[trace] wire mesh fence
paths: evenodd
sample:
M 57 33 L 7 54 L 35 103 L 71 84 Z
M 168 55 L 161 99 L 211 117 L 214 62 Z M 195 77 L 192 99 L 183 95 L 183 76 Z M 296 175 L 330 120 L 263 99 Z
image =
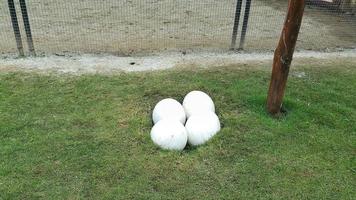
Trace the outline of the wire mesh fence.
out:
M 145 0 L 68 0 L 64 1 L 50 0 L 13 0 L 14 8 L 9 7 L 11 0 L 6 0 L 0 2 L 0 39 L 1 53 L 5 54 L 18 52 L 18 48 L 11 18 L 11 14 L 16 13 L 26 55 L 31 49 L 31 43 L 26 36 L 32 38 L 37 54 L 88 53 L 109 53 L 119 55 L 146 54 L 159 51 L 174 50 L 207 50 L 212 49 L 227 50 L 231 48 L 233 29 L 236 28 L 236 48 L 242 47 L 246 51 L 269 51 L 274 50 L 282 28 L 288 4 L 288 0 Z M 356 47 L 356 0 L 309 0 L 306 8 L 297 49 L 320 50 Z M 26 13 L 22 12 L 24 2 L 26 4 L 30 27 L 26 25 Z M 245 42 L 242 46 L 239 44 L 241 35 L 246 30 Z M 26 30 L 31 29 L 31 36 Z M 240 10 L 240 16 L 235 14 Z M 235 20 L 239 18 L 239 23 Z

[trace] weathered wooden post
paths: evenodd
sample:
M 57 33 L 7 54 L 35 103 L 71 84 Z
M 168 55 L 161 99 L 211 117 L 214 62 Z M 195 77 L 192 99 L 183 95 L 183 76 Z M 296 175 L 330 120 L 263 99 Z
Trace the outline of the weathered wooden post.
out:
M 305 4 L 305 0 L 289 0 L 288 9 L 287 15 L 285 20 L 284 25 L 277 48 L 276 48 L 274 56 L 272 73 L 271 80 L 268 93 L 267 104 L 267 109 L 269 113 L 273 115 L 277 115 L 281 113 L 282 102 L 284 94 L 290 66 L 292 61 L 294 51 L 300 28 L 304 11 Z

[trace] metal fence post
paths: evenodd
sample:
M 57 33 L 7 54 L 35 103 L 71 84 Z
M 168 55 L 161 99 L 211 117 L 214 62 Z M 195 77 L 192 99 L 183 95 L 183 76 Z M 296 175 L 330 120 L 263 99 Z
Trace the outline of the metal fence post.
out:
M 250 12 L 251 2 L 253 0 L 247 0 L 246 2 L 244 18 L 243 23 L 241 36 L 240 41 L 239 49 L 243 49 L 244 47 L 245 40 L 248 24 L 249 16 Z
M 233 31 L 232 35 L 232 39 L 230 49 L 234 49 L 236 45 L 236 41 L 238 29 L 238 27 L 240 19 L 242 3 L 242 0 L 237 0 L 235 15 Z
M 22 15 L 25 29 L 27 40 L 29 51 L 32 56 L 35 56 L 35 51 L 32 36 L 30 25 L 27 9 L 25 0 L 20 0 L 20 4 L 21 10 Z
M 8 5 L 11 18 L 11 20 L 15 37 L 16 41 L 17 48 L 19 53 L 19 56 L 24 56 L 23 46 L 21 36 L 20 30 L 19 28 L 17 16 L 14 1 L 12 0 L 8 0 Z

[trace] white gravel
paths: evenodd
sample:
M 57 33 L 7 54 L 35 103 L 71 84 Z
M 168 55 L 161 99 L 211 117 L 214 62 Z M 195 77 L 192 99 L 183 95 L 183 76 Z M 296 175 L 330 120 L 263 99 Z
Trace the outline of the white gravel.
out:
M 223 66 L 248 63 L 271 63 L 273 58 L 273 53 L 247 53 L 225 52 L 221 53 L 203 52 L 190 53 L 185 55 L 181 53 L 172 53 L 167 53 L 141 57 L 121 57 L 109 55 L 77 55 L 36 57 L 18 58 L 10 57 L 0 59 L 0 72 L 22 71 L 29 72 L 52 73 L 80 75 L 81 74 L 111 74 L 123 72 L 135 72 L 161 70 L 183 67 L 198 67 L 203 68 Z M 319 60 L 338 59 L 344 59 L 348 58 L 356 61 L 356 49 L 334 52 L 320 52 L 306 51 L 296 52 L 294 56 L 294 60 L 304 61 L 309 58 L 314 58 Z

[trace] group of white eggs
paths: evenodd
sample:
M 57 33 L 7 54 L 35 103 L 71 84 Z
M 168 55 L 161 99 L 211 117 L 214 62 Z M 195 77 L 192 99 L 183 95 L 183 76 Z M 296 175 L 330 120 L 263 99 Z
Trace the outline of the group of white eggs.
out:
M 213 137 L 216 133 L 220 131 L 220 122 L 218 117 L 215 113 L 215 106 L 213 100 L 206 93 L 199 91 L 192 91 L 186 95 L 183 101 L 183 105 L 171 98 L 164 99 L 157 103 L 152 114 L 154 125 L 151 131 L 151 138 L 154 143 L 162 149 L 171 150 L 183 150 L 188 142 L 190 146 L 195 146 L 203 144 Z

